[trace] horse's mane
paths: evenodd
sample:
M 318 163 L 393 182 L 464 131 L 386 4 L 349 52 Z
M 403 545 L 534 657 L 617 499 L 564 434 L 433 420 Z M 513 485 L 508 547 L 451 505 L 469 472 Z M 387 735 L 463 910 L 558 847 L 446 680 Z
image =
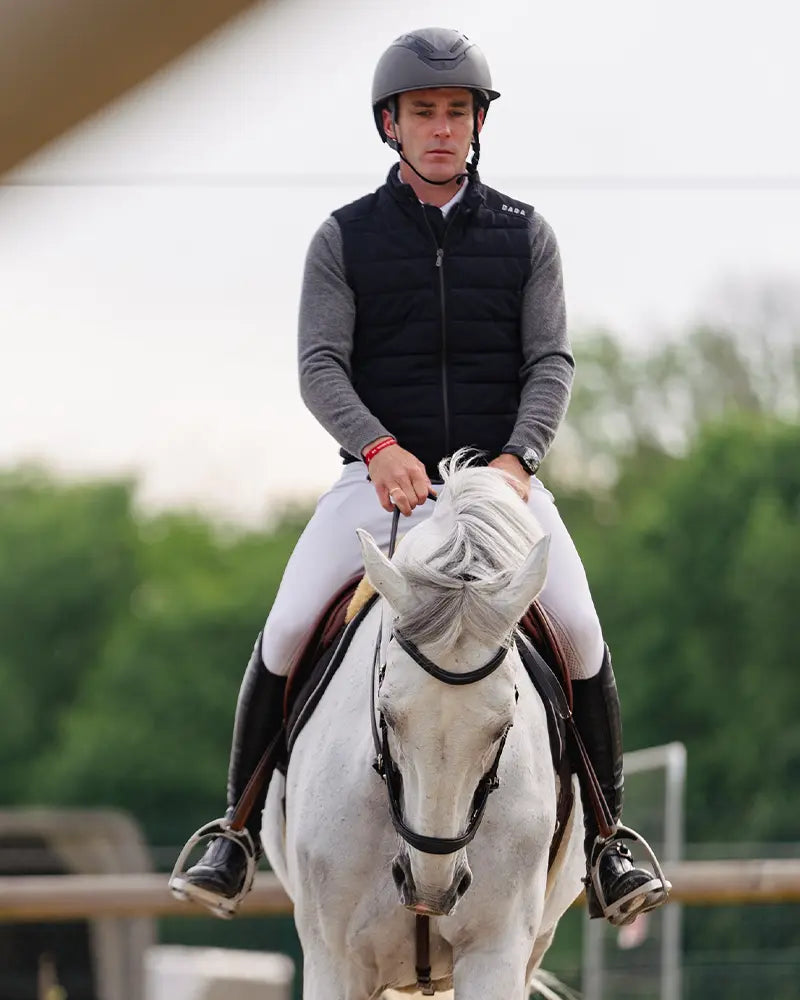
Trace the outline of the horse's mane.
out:
M 526 505 L 509 485 L 500 470 L 474 466 L 469 450 L 463 449 L 441 463 L 439 468 L 444 484 L 431 519 L 445 534 L 438 548 L 422 560 L 414 558 L 414 547 L 398 553 L 398 565 L 415 594 L 420 598 L 413 609 L 401 615 L 398 626 L 407 637 L 418 644 L 426 643 L 450 649 L 462 636 L 470 635 L 498 645 L 508 634 L 509 622 L 503 607 L 502 592 L 543 532 Z

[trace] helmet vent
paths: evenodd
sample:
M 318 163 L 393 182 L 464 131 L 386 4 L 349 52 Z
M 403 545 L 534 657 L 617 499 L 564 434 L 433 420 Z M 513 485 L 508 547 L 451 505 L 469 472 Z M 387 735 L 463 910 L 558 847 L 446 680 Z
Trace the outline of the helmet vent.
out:
M 433 69 L 447 71 L 452 70 L 463 62 L 467 55 L 468 49 L 461 38 L 457 39 L 455 43 L 446 49 L 438 49 L 429 41 L 416 34 L 410 34 L 402 37 L 396 44 L 412 51 L 424 63 Z

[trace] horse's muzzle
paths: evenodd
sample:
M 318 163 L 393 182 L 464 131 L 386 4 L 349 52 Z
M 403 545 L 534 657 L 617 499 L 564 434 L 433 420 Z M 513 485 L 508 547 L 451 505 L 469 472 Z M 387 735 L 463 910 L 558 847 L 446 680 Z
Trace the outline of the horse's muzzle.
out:
M 453 880 L 449 888 L 442 892 L 434 892 L 429 889 L 419 890 L 415 883 L 411 869 L 408 853 L 402 852 L 394 857 L 392 864 L 392 876 L 399 893 L 401 903 L 419 915 L 442 916 L 451 914 L 459 900 L 467 891 L 472 881 L 472 874 L 466 860 L 457 867 Z

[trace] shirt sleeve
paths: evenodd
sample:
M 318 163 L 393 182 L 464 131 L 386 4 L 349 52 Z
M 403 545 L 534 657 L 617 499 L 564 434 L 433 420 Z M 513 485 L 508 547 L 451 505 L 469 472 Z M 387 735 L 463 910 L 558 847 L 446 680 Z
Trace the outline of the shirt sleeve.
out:
M 567 410 L 574 373 L 574 361 L 567 333 L 561 258 L 554 232 L 544 218 L 536 213 L 532 226 L 531 255 L 531 273 L 524 289 L 521 322 L 521 335 L 523 362 L 520 373 L 521 391 L 519 411 L 508 445 L 534 449 L 540 459 L 544 458 Z
M 362 402 L 352 384 L 352 357 L 356 310 L 355 294 L 346 279 L 341 229 L 333 216 L 325 220 L 313 237 L 306 257 L 299 312 L 298 355 L 300 390 L 303 401 L 314 416 L 343 449 L 358 458 L 367 444 L 390 433 Z

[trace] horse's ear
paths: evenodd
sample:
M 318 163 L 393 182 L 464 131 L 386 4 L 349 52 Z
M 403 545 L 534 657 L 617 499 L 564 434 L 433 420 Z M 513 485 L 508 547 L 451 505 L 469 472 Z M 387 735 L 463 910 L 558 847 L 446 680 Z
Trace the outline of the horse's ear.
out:
M 523 564 L 513 577 L 508 587 L 504 592 L 504 600 L 507 604 L 509 612 L 513 612 L 513 620 L 518 621 L 544 586 L 547 572 L 547 565 L 550 542 L 550 535 L 543 535 L 534 545 Z
M 397 613 L 402 613 L 412 605 L 412 594 L 407 582 L 399 570 L 383 553 L 377 545 L 370 533 L 362 529 L 356 529 L 361 546 L 366 575 L 372 585 Z

